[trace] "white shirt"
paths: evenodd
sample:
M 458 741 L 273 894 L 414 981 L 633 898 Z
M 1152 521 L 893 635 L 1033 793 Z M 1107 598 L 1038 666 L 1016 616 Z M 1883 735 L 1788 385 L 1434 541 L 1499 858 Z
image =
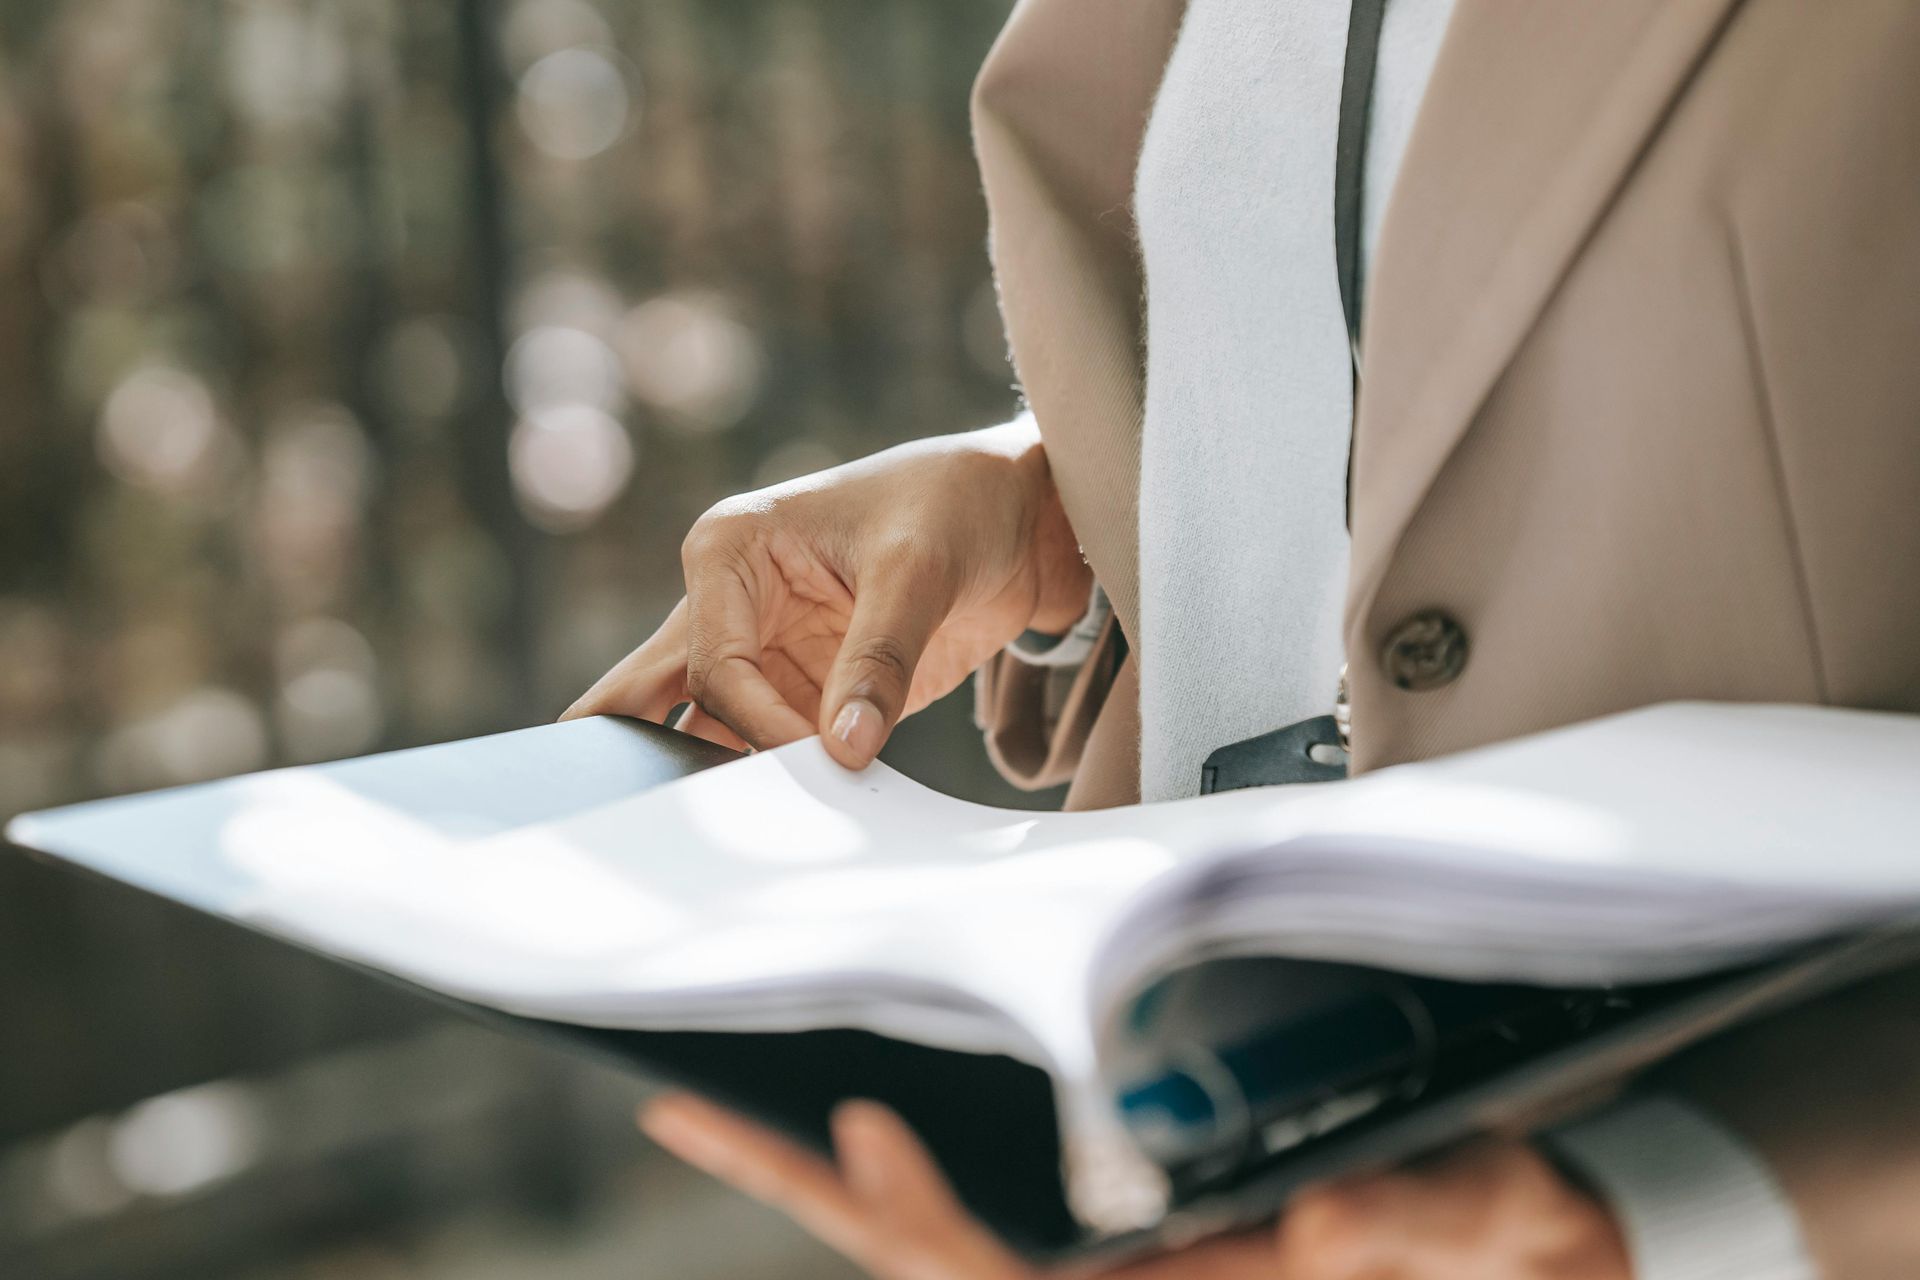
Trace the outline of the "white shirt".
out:
M 1196 795 L 1203 761 L 1216 748 L 1331 710 L 1343 655 L 1340 628 L 1348 559 L 1345 494 L 1352 405 L 1348 342 L 1334 268 L 1332 176 L 1349 6 L 1337 0 L 1191 0 L 1147 129 L 1136 179 L 1136 211 L 1146 284 L 1146 395 L 1140 495 L 1140 627 L 1143 800 Z M 1392 0 L 1382 29 L 1364 177 L 1363 248 L 1372 247 L 1453 0 Z

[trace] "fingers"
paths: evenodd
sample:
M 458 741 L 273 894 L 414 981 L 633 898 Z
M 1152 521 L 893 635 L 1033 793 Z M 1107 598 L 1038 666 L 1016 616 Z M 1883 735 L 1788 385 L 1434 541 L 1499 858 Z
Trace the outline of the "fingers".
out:
M 687 601 L 683 598 L 652 637 L 603 676 L 559 718 L 563 721 L 599 714 L 621 715 L 663 723 L 674 707 L 690 701 L 687 685 L 687 656 L 690 632 Z M 748 743 L 724 723 L 693 705 L 672 727 L 734 750 L 747 750 Z
M 867 1211 L 874 1228 L 867 1243 L 872 1253 L 861 1260 L 880 1274 L 928 1280 L 1029 1280 L 1032 1272 L 973 1219 L 957 1199 L 933 1159 L 907 1125 L 889 1109 L 874 1103 L 859 1101 L 843 1104 L 833 1115 L 833 1130 L 841 1167 L 854 1197 Z
M 952 607 L 956 591 L 940 561 L 897 537 L 869 556 L 859 589 L 850 597 L 837 572 L 817 566 L 797 601 L 785 576 L 796 571 L 738 532 L 735 517 L 703 519 L 683 553 L 689 592 L 653 637 L 614 667 L 568 710 L 563 720 L 604 712 L 661 721 L 676 703 L 692 700 L 701 711 L 682 727 L 729 746 L 770 749 L 822 732 L 830 755 L 851 769 L 871 763 L 909 705 L 914 675 L 927 644 Z M 817 674 L 832 656 L 824 682 Z
M 906 1124 L 884 1107 L 863 1101 L 845 1104 L 834 1113 L 833 1128 L 839 1168 L 737 1116 L 685 1094 L 660 1099 L 641 1112 L 640 1124 L 657 1142 L 697 1167 L 785 1213 L 810 1232 L 884 1280 L 1039 1280 L 1035 1274 L 965 1213 L 931 1158 Z
M 747 751 L 748 744 L 722 722 L 702 710 L 698 706 L 690 705 L 673 727 L 678 730 L 736 751 Z
M 640 1126 L 652 1139 L 682 1159 L 748 1195 L 783 1212 L 830 1247 L 859 1260 L 873 1251 L 872 1230 L 858 1201 L 847 1188 L 831 1163 L 752 1123 L 688 1094 L 659 1098 L 641 1111 Z
M 1311 1189 L 1294 1198 L 1282 1219 L 1276 1243 L 1280 1275 L 1296 1280 L 1369 1280 L 1382 1275 L 1409 1280 L 1481 1280 L 1496 1276 L 1555 1276 L 1575 1280 L 1629 1280 L 1631 1265 L 1617 1224 L 1599 1203 L 1570 1185 L 1543 1157 L 1523 1143 L 1483 1139 L 1407 1169 L 1344 1180 Z
M 1309 1280 L 1320 1273 L 1299 1273 L 1276 1269 L 1274 1249 L 1270 1231 L 1259 1231 L 1213 1237 L 1179 1251 L 1151 1257 L 1100 1273 L 1099 1280 Z
M 930 637 L 943 621 L 951 604 L 950 594 L 909 571 L 894 575 L 868 574 L 857 597 L 847 632 L 823 689 L 820 728 L 830 755 L 848 768 L 861 769 L 874 759 L 905 711 L 914 673 Z
M 686 676 L 688 693 L 704 712 L 721 722 L 753 748 L 764 750 L 813 735 L 815 727 L 786 702 L 761 671 L 761 618 L 747 583 L 735 572 L 725 567 L 701 572 L 697 581 L 690 582 Z
M 653 636 L 607 672 L 562 715 L 562 721 L 604 713 L 662 722 L 674 707 L 692 700 L 700 705 L 675 727 L 737 750 L 775 746 L 812 735 L 812 721 L 791 706 L 759 669 L 759 618 L 745 585 L 732 573 L 706 571 L 694 582 L 691 596 L 683 598 Z
M 586 716 L 608 714 L 662 722 L 674 706 L 686 700 L 686 663 L 688 644 L 688 605 L 684 597 L 652 636 L 599 679 L 559 718 L 564 721 Z
M 1405 1223 L 1397 1219 L 1396 1205 L 1383 1203 L 1382 1194 L 1389 1200 L 1398 1199 L 1391 1175 L 1376 1179 L 1364 1179 L 1312 1188 L 1296 1196 L 1281 1219 L 1276 1246 L 1279 1274 L 1293 1280 L 1357 1280 L 1372 1271 L 1389 1276 L 1388 1264 L 1403 1252 Z

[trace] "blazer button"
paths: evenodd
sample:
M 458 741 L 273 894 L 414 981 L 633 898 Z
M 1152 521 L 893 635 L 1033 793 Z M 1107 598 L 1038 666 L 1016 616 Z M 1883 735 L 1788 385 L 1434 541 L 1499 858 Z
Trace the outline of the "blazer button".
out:
M 1468 637 L 1455 618 L 1440 610 L 1426 610 L 1407 618 L 1390 632 L 1381 650 L 1381 664 L 1386 677 L 1398 689 L 1416 692 L 1437 689 L 1453 682 L 1465 667 L 1468 655 Z

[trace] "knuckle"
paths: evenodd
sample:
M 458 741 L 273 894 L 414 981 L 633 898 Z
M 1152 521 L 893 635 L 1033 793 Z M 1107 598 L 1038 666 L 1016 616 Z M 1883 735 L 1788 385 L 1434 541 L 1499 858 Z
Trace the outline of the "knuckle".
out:
M 703 515 L 690 529 L 683 541 L 681 550 L 683 563 L 690 567 L 710 559 L 732 540 L 732 536 L 726 529 L 723 522 L 709 515 Z
M 917 529 L 896 527 L 868 535 L 862 549 L 858 585 L 862 590 L 906 594 L 922 600 L 952 601 L 958 595 L 965 572 L 966 557 L 949 542 Z
M 735 653 L 709 652 L 700 663 L 697 677 L 694 666 L 690 663 L 687 680 L 689 698 L 699 709 L 730 729 L 750 738 L 754 737 L 753 726 L 742 720 L 748 709 L 741 696 L 745 676 L 755 668 L 752 660 Z
M 1283 1258 L 1310 1258 L 1335 1269 L 1360 1255 L 1374 1234 L 1364 1194 L 1348 1185 L 1311 1188 L 1295 1196 L 1281 1219 L 1280 1244 Z
M 686 684 L 689 699 L 698 706 L 706 709 L 713 689 L 713 677 L 716 666 L 716 659 L 711 647 L 700 638 L 696 637 L 689 642 L 687 661 Z
M 737 498 L 730 498 L 714 505 L 696 520 L 683 541 L 682 550 L 683 560 L 690 564 L 733 551 L 748 539 L 761 518 L 754 509 Z
M 890 576 L 911 571 L 921 575 L 935 558 L 931 553 L 926 538 L 918 531 L 910 528 L 892 527 L 874 534 L 868 549 L 868 561 L 873 573 Z
M 905 644 L 894 637 L 881 635 L 866 638 L 853 644 L 847 656 L 848 665 L 853 674 L 855 689 L 892 695 L 903 694 L 912 677 L 914 661 Z

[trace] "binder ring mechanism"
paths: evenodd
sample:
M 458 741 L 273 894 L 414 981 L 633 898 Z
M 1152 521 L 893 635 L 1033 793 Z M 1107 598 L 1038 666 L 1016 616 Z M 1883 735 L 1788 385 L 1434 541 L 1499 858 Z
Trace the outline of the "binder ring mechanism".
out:
M 1439 1047 L 1438 1028 L 1428 1007 L 1405 981 L 1396 981 L 1382 993 L 1406 1022 L 1412 1041 L 1408 1063 L 1388 1076 L 1353 1083 L 1347 1087 L 1325 1086 L 1313 1099 L 1263 1122 L 1242 1080 L 1211 1046 L 1196 1040 L 1184 1040 L 1169 1047 L 1168 1064 L 1186 1076 L 1206 1096 L 1212 1113 L 1212 1131 L 1206 1144 L 1210 1153 L 1191 1170 L 1202 1181 L 1233 1175 L 1253 1163 L 1289 1151 L 1355 1121 L 1392 1102 L 1410 1101 L 1422 1095 L 1432 1080 Z

